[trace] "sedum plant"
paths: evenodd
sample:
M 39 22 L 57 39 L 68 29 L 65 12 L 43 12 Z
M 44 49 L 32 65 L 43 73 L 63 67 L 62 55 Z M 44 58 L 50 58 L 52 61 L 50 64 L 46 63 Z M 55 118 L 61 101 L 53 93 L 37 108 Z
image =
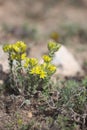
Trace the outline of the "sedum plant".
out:
M 61 45 L 53 41 L 49 41 L 48 44 L 48 55 L 44 55 L 42 56 L 43 62 L 44 63 L 40 64 L 37 58 L 31 58 L 27 57 L 26 51 L 27 47 L 25 43 L 21 41 L 19 41 L 13 44 L 7 44 L 3 46 L 3 50 L 8 54 L 8 58 L 10 71 L 9 78 L 9 84 L 10 88 L 8 88 L 16 91 L 16 92 L 18 91 L 19 93 L 28 94 L 30 97 L 35 95 L 38 92 L 36 91 L 41 91 L 42 93 L 49 90 L 48 85 L 50 80 L 52 76 L 55 72 L 56 70 L 56 66 L 52 64 L 53 57 L 55 52 L 59 50 L 60 46 Z

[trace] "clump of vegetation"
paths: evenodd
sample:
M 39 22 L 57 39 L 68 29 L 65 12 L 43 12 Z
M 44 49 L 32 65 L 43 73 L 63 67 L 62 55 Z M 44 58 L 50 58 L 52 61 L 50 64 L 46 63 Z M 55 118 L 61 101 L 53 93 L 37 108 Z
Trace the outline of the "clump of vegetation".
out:
M 28 58 L 26 54 L 26 44 L 23 42 L 19 41 L 14 44 L 8 44 L 3 47 L 4 52 L 8 53 L 8 58 L 10 70 L 9 79 L 9 81 L 8 81 L 10 85 L 9 84 L 10 88 L 8 89 L 12 89 L 15 90 L 17 92 L 26 93 L 26 91 L 29 96 L 33 96 L 36 92 L 37 94 L 37 90 L 40 91 L 46 91 L 46 89 L 49 89 L 48 86 L 50 80 L 52 75 L 54 74 L 56 70 L 56 66 L 51 63 L 52 60 L 55 52 L 60 48 L 60 44 L 55 43 L 57 42 L 50 41 L 48 44 L 48 51 L 49 49 L 48 55 L 45 55 L 41 58 L 43 58 L 43 62 L 41 65 L 38 60 L 39 59 L 33 58 Z

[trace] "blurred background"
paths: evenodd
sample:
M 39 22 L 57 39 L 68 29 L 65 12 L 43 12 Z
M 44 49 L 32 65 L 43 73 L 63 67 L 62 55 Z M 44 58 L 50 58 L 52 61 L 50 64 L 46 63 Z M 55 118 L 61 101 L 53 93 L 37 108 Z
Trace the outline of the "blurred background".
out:
M 44 53 L 46 52 L 47 41 L 50 39 L 54 39 L 55 41 L 59 42 L 65 46 L 75 57 L 82 68 L 85 72 L 87 75 L 87 0 L 0 0 L 0 45 L 2 45 L 6 43 L 13 43 L 17 41 L 17 40 L 21 40 L 25 42 L 28 46 L 28 53 L 32 58 L 32 56 L 39 57 Z

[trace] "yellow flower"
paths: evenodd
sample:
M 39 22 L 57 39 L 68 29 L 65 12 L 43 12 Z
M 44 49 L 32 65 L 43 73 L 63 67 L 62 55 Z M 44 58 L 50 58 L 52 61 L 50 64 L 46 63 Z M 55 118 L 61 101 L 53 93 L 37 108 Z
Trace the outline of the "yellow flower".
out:
M 26 68 L 30 66 L 31 67 L 32 67 L 38 64 L 38 60 L 35 58 L 29 58 L 25 56 L 23 57 L 25 61 L 24 64 L 25 69 Z
M 7 52 L 8 50 L 8 45 L 4 45 L 3 48 L 4 52 Z
M 40 78 L 44 79 L 45 78 L 47 77 L 47 72 L 46 72 L 42 70 L 41 70 L 40 74 Z
M 44 62 L 49 62 L 53 59 L 47 55 L 44 55 L 43 58 Z
M 12 53 L 13 52 L 22 54 L 23 53 L 26 51 L 26 44 L 24 42 L 20 41 L 18 42 L 17 42 L 14 44 L 7 44 L 3 46 L 4 53 L 5 52 L 11 52 Z
M 53 41 L 49 41 L 48 45 L 48 49 L 51 51 L 55 51 L 54 52 L 58 50 L 59 49 L 61 45 Z
M 31 66 L 34 66 L 38 64 L 38 60 L 35 58 L 30 58 L 29 63 Z
M 24 42 L 20 41 L 17 42 L 13 44 L 12 43 L 12 48 L 14 52 L 19 53 L 24 53 L 26 50 L 26 44 Z
M 26 53 L 23 53 L 21 56 L 21 60 L 27 59 L 26 58 Z
M 41 70 L 41 66 L 36 66 L 32 68 L 30 72 L 32 74 L 40 74 Z
M 24 53 L 26 50 L 26 44 L 23 42 L 21 41 L 19 41 L 15 43 L 14 46 L 15 46 L 14 49 L 15 50 L 19 53 Z M 17 50 L 17 48 L 18 48 L 18 49 Z
M 13 44 L 12 47 L 15 52 L 19 53 L 20 52 L 20 48 L 15 44 Z
M 12 44 L 10 44 L 8 46 L 10 52 L 12 49 Z
M 10 44 L 5 44 L 3 47 L 4 52 L 10 52 L 12 48 L 12 45 Z
M 40 78 L 45 79 L 43 78 L 47 77 L 47 72 L 44 71 L 41 67 L 42 66 L 36 66 L 32 68 L 30 72 L 30 74 L 34 74 L 39 75 Z
M 39 65 L 34 67 L 33 67 L 30 72 L 30 74 L 34 74 L 39 75 L 40 78 L 45 79 L 43 78 L 47 77 L 47 72 L 43 70 L 41 66 Z
M 54 73 L 56 70 L 56 66 L 51 64 L 50 63 L 47 67 L 47 68 L 50 73 Z
M 26 57 L 26 53 L 24 53 L 20 55 L 21 54 L 17 54 L 13 52 L 12 51 L 11 55 L 10 55 L 12 60 L 19 60 L 17 61 L 22 60 L 24 60 Z

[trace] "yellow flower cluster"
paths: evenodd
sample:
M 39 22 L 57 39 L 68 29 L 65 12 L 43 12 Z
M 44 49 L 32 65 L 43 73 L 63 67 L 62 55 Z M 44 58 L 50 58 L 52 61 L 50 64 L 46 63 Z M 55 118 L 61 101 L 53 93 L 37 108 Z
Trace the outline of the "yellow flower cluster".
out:
M 44 55 L 43 58 L 44 62 L 50 62 L 52 59 L 50 56 L 46 55 Z
M 26 50 L 26 44 L 24 42 L 20 41 L 19 41 L 14 44 L 12 46 L 13 51 L 15 51 L 17 53 L 24 53 Z
M 10 44 L 5 44 L 3 47 L 4 52 L 10 52 L 12 49 L 12 45 Z
M 59 49 L 61 45 L 53 41 L 49 41 L 48 46 L 49 51 L 51 51 L 55 52 Z
M 53 74 L 56 70 L 56 66 L 51 64 L 48 64 L 47 69 L 47 70 L 49 74 Z
M 26 53 L 24 53 L 20 55 L 13 52 L 12 54 L 11 52 L 10 58 L 13 60 L 24 60 L 26 56 Z
M 43 78 L 47 77 L 47 71 L 46 73 L 40 65 L 36 65 L 38 66 L 33 67 L 30 72 L 30 74 L 34 74 L 39 75 L 40 78 L 45 79 Z
M 24 43 L 25 42 L 19 41 L 13 44 L 7 44 L 3 46 L 3 48 L 4 52 L 8 52 L 10 55 L 10 57 L 13 61 L 14 59 L 17 60 L 21 60 L 25 59 L 26 55 L 25 51 L 26 53 L 26 44 Z
M 56 66 L 55 66 L 50 63 L 44 63 L 40 65 L 37 65 L 30 70 L 30 74 L 39 75 L 39 77 L 43 79 L 47 77 L 52 75 L 56 70 Z
M 34 58 L 30 58 L 29 62 L 30 66 L 34 66 L 38 64 L 38 59 Z
M 4 45 L 3 50 L 5 51 L 3 52 L 8 52 L 10 56 L 11 60 L 16 60 L 20 62 L 20 61 L 24 60 L 22 66 L 23 64 L 23 66 L 29 74 L 30 75 L 39 76 L 39 78 L 44 79 L 48 77 L 52 76 L 52 75 L 56 70 L 56 66 L 51 63 L 52 59 L 52 56 L 48 55 L 45 55 L 41 58 L 43 58 L 44 62 L 43 64 L 39 64 L 38 61 L 38 59 L 34 58 L 28 58 L 26 55 L 26 44 L 24 42 L 20 41 L 19 41 L 14 44 L 8 44 Z M 60 45 L 52 41 L 51 40 L 48 44 L 48 48 L 51 53 L 52 51 L 52 54 L 59 49 Z
M 34 58 L 30 58 L 26 57 L 23 59 L 25 60 L 24 65 L 25 68 L 32 67 L 38 64 L 38 59 Z

